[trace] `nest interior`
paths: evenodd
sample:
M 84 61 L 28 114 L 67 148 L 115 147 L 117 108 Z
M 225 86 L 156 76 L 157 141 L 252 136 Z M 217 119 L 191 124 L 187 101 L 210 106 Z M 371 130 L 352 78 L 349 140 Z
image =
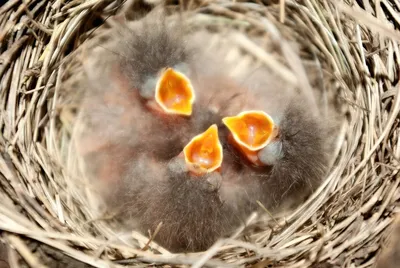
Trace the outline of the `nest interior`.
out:
M 71 266 L 120 267 L 127 265 L 141 266 L 151 264 L 207 266 L 263 266 L 307 267 L 323 262 L 344 267 L 369 267 L 373 265 L 380 250 L 385 231 L 397 211 L 400 149 L 398 130 L 400 103 L 398 86 L 399 72 L 400 4 L 395 1 L 350 1 L 338 2 L 322 0 L 287 1 L 237 1 L 163 3 L 172 13 L 187 12 L 195 25 L 211 28 L 229 25 L 247 36 L 268 36 L 279 48 L 287 66 L 277 66 L 260 44 L 244 38 L 240 44 L 244 51 L 278 72 L 284 71 L 286 78 L 294 83 L 304 83 L 296 61 L 292 58 L 288 44 L 295 41 L 304 52 L 300 55 L 320 67 L 323 92 L 345 103 L 345 110 L 338 134 L 334 161 L 326 179 L 307 201 L 288 215 L 250 224 L 249 230 L 245 230 L 248 242 L 240 238 L 242 230 L 232 238 L 219 241 L 204 253 L 173 254 L 155 246 L 139 233 L 131 234 L 137 242 L 134 246 L 112 239 L 109 226 L 99 221 L 92 221 L 91 211 L 72 189 L 68 170 L 63 163 L 69 156 L 69 144 L 73 127 L 75 103 L 65 101 L 68 92 L 63 90 L 63 75 L 74 68 L 73 59 L 79 55 L 79 48 L 99 32 L 123 6 L 120 1 L 25 1 L 11 0 L 0 8 L 1 76 L 0 107 L 0 181 L 1 185 L 0 224 L 2 244 L 0 257 L 7 260 L 12 268 L 27 265 L 34 267 L 54 266 L 55 262 Z M 161 2 L 155 1 L 134 1 L 131 8 L 143 15 Z

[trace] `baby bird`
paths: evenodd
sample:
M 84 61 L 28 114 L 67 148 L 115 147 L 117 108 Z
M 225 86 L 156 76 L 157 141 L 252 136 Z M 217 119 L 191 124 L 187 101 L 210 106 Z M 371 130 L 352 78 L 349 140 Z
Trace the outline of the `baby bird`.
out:
M 247 97 L 254 96 L 252 100 L 243 101 L 244 107 L 232 116 L 222 118 L 224 124 L 229 131 L 228 141 L 242 157 L 242 162 L 247 162 L 247 168 L 243 175 L 252 177 L 258 181 L 264 192 L 259 198 L 271 211 L 281 207 L 284 203 L 288 206 L 311 193 L 319 184 L 326 171 L 327 159 L 327 150 L 328 134 L 321 121 L 313 112 L 307 109 L 307 100 L 301 96 L 293 95 L 284 96 L 286 91 L 279 87 L 270 87 L 268 80 L 259 79 L 255 85 L 246 82 L 242 85 L 252 89 L 247 93 Z
M 257 201 L 262 202 L 267 208 L 276 209 L 289 200 L 295 200 L 308 194 L 318 185 L 326 170 L 326 157 L 324 148 L 323 129 L 318 118 L 308 111 L 305 99 L 292 93 L 293 89 L 282 89 L 282 85 L 270 83 L 273 78 L 268 70 L 262 68 L 257 71 L 251 70 L 243 75 L 252 78 L 233 77 L 229 74 L 230 64 L 224 60 L 224 49 L 206 50 L 208 37 L 205 33 L 201 43 L 197 43 L 198 35 L 186 33 L 181 24 L 171 26 L 165 18 L 159 19 L 155 13 L 129 27 L 128 34 L 94 56 L 86 64 L 86 96 L 83 102 L 80 117 L 85 127 L 76 137 L 78 152 L 84 159 L 87 173 L 98 186 L 108 209 L 119 211 L 118 219 L 129 228 L 134 228 L 146 233 L 149 229 L 152 233 L 162 223 L 155 240 L 170 251 L 198 251 L 208 249 L 218 238 L 228 235 L 243 223 L 250 213 L 258 209 Z

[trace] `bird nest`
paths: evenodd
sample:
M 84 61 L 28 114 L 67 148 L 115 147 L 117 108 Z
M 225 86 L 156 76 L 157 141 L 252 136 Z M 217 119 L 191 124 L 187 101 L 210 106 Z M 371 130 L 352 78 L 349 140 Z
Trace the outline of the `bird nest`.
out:
M 301 63 L 291 52 L 289 44 L 295 43 L 300 49 L 303 63 L 310 62 L 319 67 L 317 74 L 321 81 L 322 96 L 335 98 L 343 107 L 331 169 L 322 184 L 304 203 L 289 213 L 258 219 L 250 217 L 246 225 L 229 238 L 219 240 L 205 252 L 193 253 L 171 253 L 155 244 L 143 234 L 133 232 L 134 245 L 110 237 L 110 225 L 93 219 L 90 209 L 71 186 L 69 170 L 65 165 L 66 159 L 71 156 L 69 145 L 74 123 L 74 104 L 65 101 L 71 92 L 64 90 L 63 80 L 67 72 L 74 69 L 74 60 L 81 46 L 99 33 L 125 6 L 119 1 L 28 1 L 10 0 L 0 8 L 1 76 L 0 107 L 0 183 L 1 187 L 0 222 L 1 238 L 0 259 L 7 261 L 11 267 L 28 266 L 110 267 L 158 265 L 208 266 L 307 267 L 322 263 L 342 267 L 372 267 L 380 250 L 385 229 L 391 224 L 399 197 L 399 175 L 400 143 L 398 130 L 400 103 L 398 84 L 400 53 L 399 49 L 400 33 L 399 3 L 394 0 L 383 0 L 378 3 L 366 0 L 356 1 L 307 0 L 297 1 L 220 1 L 216 2 L 188 1 L 163 3 L 171 14 L 184 13 L 196 27 L 206 27 L 212 31 L 220 27 L 232 27 L 242 34 L 237 43 L 244 51 L 292 83 L 307 87 L 304 69 Z M 253 36 L 270 38 L 276 48 L 283 65 L 263 49 L 262 44 L 251 41 Z M 155 1 L 135 1 L 131 7 L 137 14 L 144 14 L 161 2 Z

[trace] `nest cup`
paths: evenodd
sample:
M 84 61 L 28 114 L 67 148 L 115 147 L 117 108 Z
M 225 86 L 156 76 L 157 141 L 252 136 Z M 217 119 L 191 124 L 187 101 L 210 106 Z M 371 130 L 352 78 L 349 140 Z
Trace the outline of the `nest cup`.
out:
M 11 267 L 54 267 L 56 263 L 80 267 L 87 265 L 98 267 L 121 267 L 128 264 L 141 266 L 152 264 L 163 265 L 206 266 L 307 267 L 323 263 L 329 267 L 371 267 L 380 251 L 385 232 L 397 211 L 400 149 L 398 117 L 400 107 L 399 88 L 399 18 L 400 5 L 394 0 L 382 0 L 378 6 L 365 1 L 354 3 L 316 0 L 292 1 L 235 2 L 221 1 L 217 3 L 192 1 L 179 3 L 152 1 L 136 1 L 125 3 L 98 0 L 89 2 L 35 1 L 9 1 L 0 8 L 1 63 L 0 68 L 0 130 L 0 199 L 0 266 L 2 261 Z M 253 217 L 229 239 L 222 239 L 205 252 L 185 254 L 172 254 L 138 231 L 121 235 L 112 221 L 98 218 L 93 209 L 94 198 L 87 181 L 73 172 L 80 164 L 71 148 L 71 141 L 79 108 L 73 84 L 66 87 L 64 82 L 73 75 L 80 58 L 84 56 L 83 44 L 89 43 L 95 49 L 96 43 L 119 18 L 116 14 L 128 14 L 128 19 L 139 18 L 158 5 L 165 5 L 172 20 L 184 15 L 193 28 L 202 28 L 216 32 L 228 26 L 238 32 L 237 44 L 242 53 L 268 67 L 289 82 L 298 84 L 301 91 L 315 104 L 324 107 L 333 102 L 341 110 L 330 170 L 320 187 L 302 204 L 285 215 Z M 309 79 L 309 65 L 318 66 L 312 74 L 319 83 L 317 92 L 311 90 Z M 276 49 L 273 53 L 265 49 L 263 42 L 254 42 L 254 40 L 269 40 Z M 321 113 L 330 114 L 330 109 L 321 109 Z M 294 45 L 301 55 L 293 54 Z

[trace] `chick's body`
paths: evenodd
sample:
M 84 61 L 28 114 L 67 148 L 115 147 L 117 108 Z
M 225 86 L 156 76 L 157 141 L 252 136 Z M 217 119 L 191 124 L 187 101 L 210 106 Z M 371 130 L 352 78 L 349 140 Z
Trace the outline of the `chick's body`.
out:
M 220 237 L 227 235 L 244 222 L 251 212 L 258 208 L 257 200 L 269 208 L 277 208 L 286 200 L 302 191 L 311 192 L 324 174 L 326 165 L 322 132 L 319 123 L 306 108 L 293 100 L 305 101 L 299 97 L 293 98 L 292 93 L 284 93 L 268 85 L 269 72 L 263 69 L 251 79 L 233 78 L 226 71 L 230 66 L 223 58 L 204 49 L 209 36 L 205 35 L 202 43 L 196 43 L 198 36 L 185 35 L 179 27 L 166 25 L 165 21 L 152 23 L 152 18 L 136 24 L 122 40 L 111 44 L 108 49 L 100 53 L 104 65 L 96 62 L 88 67 L 88 94 L 83 103 L 82 118 L 87 127 L 77 138 L 79 151 L 86 163 L 87 171 L 100 188 L 108 208 L 119 211 L 120 219 L 132 228 L 137 228 L 146 234 L 148 230 L 153 231 L 162 223 L 155 240 L 172 251 L 194 251 L 206 249 Z M 222 118 L 248 109 L 260 109 L 270 113 L 278 123 L 280 131 L 278 151 L 279 156 L 272 166 L 256 167 L 247 161 L 229 141 L 229 132 L 222 123 Z M 190 79 L 196 94 L 196 99 L 191 116 L 165 114 L 152 110 L 146 105 L 154 94 L 154 86 L 161 71 L 167 67 L 176 68 Z M 220 171 L 197 176 L 188 172 L 181 154 L 184 146 L 195 136 L 204 131 L 213 124 L 217 123 L 224 156 Z

